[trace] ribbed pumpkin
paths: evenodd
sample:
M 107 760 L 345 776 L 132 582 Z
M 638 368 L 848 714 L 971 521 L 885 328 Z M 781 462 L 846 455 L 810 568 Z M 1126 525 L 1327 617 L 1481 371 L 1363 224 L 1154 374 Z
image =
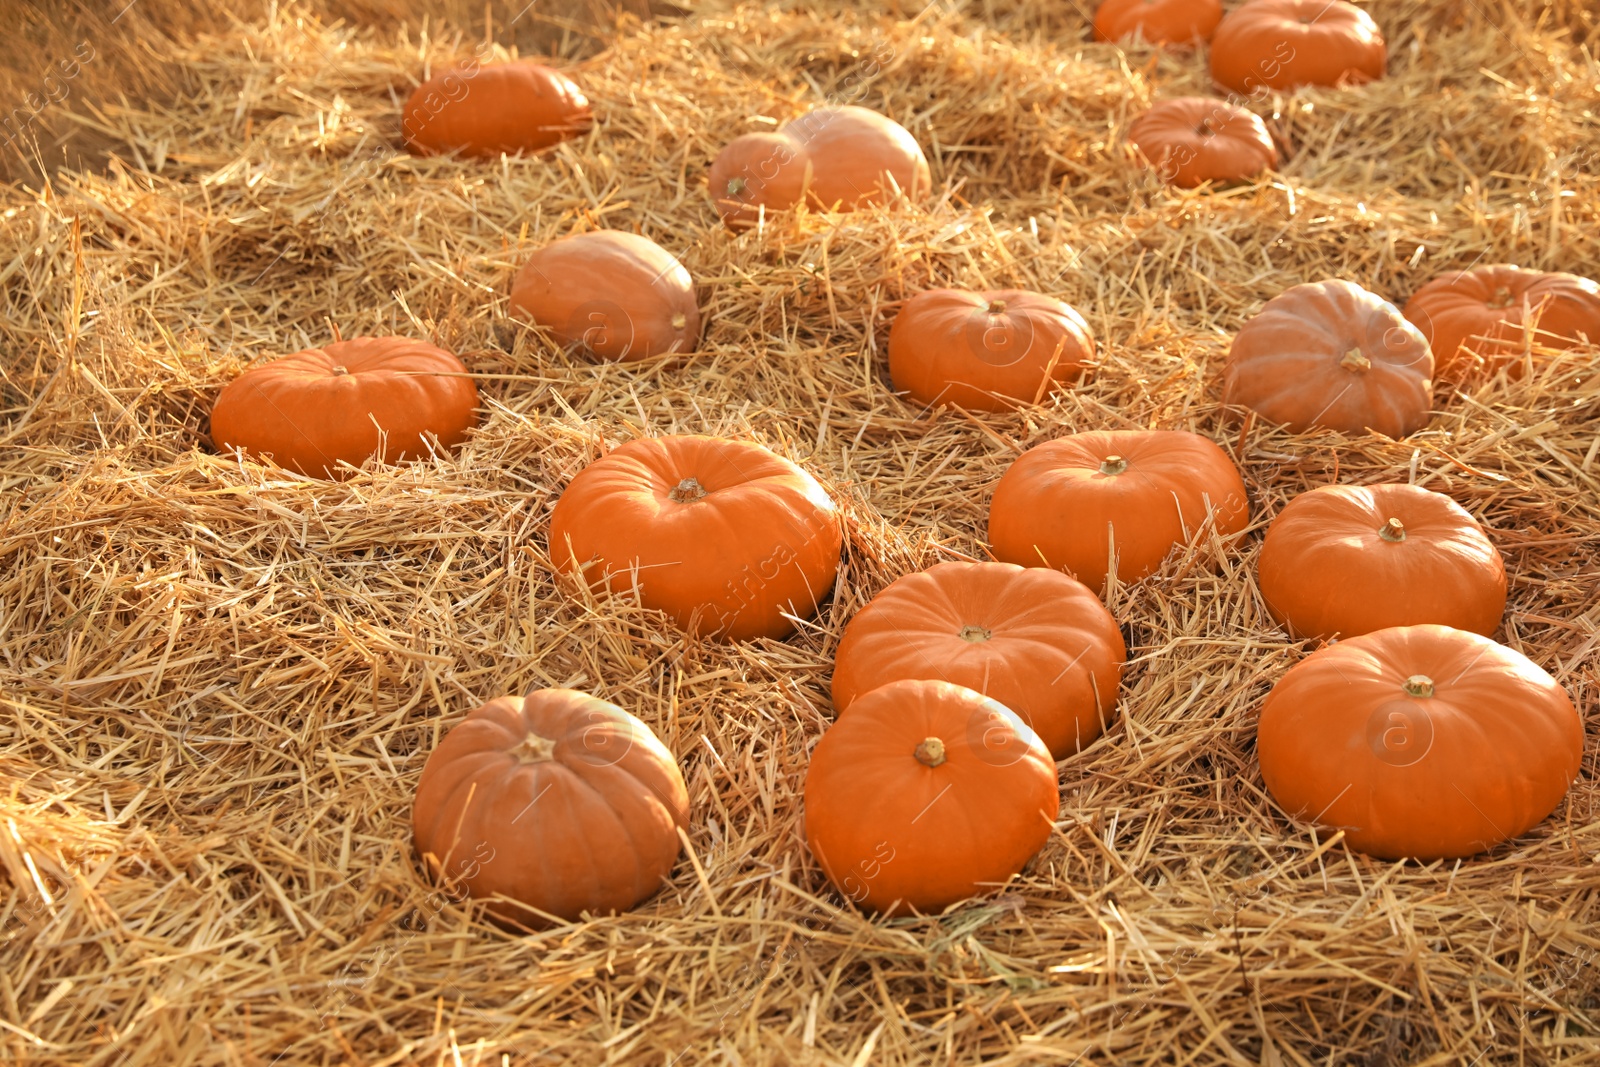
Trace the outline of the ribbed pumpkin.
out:
M 1506 602 L 1507 580 L 1501 556 L 1472 516 L 1447 496 L 1411 485 L 1386 484 L 1367 486 L 1325 486 L 1295 497 L 1268 527 L 1259 559 L 1259 585 L 1271 614 L 1297 635 L 1321 639 L 1346 638 L 1389 627 L 1433 623 L 1491 636 L 1499 626 Z
M 1094 38 L 1101 41 L 1119 41 L 1138 36 L 1150 44 L 1186 46 L 1209 39 L 1223 16 L 1221 0 L 1103 0 L 1096 11 L 1093 24 Z
M 458 357 L 429 343 L 398 337 L 359 337 L 296 353 L 244 372 L 222 390 L 211 411 L 211 437 L 223 453 L 241 449 L 255 457 L 269 457 L 283 468 L 314 477 L 339 477 L 342 463 L 358 466 L 378 454 L 386 464 L 429 456 L 433 448 L 448 449 L 460 443 L 475 424 L 479 392 Z
M 692 277 L 673 255 L 650 239 L 628 232 L 603 230 L 563 237 L 534 252 L 515 276 L 510 296 L 511 315 L 545 327 L 557 342 L 596 361 L 636 361 L 663 354 L 692 352 L 699 338 L 700 318 Z
M 1530 341 L 1554 350 L 1565 350 L 1583 341 L 1600 342 L 1600 285 L 1593 280 L 1566 273 L 1529 270 L 1510 265 L 1494 265 L 1442 275 L 1422 286 L 1406 305 L 1404 314 L 1430 342 L 1435 360 L 1435 379 L 1455 382 L 1510 366 L 1513 376 L 1520 376 L 1520 360 Z
M 1000 411 L 1044 398 L 1054 384 L 1075 381 L 1094 359 L 1095 345 L 1087 324 L 1075 308 L 1043 294 L 1016 290 L 974 292 L 942 289 L 920 292 L 907 301 L 893 321 L 888 340 L 889 371 L 894 386 L 922 405 L 953 404 L 971 410 Z
M 489 913 L 500 921 L 535 928 L 548 924 L 538 911 L 567 920 L 629 909 L 659 889 L 680 855 L 679 829 L 688 825 L 687 786 L 672 756 L 644 723 L 612 704 L 571 689 L 546 689 L 489 701 L 448 732 L 424 765 L 413 808 L 414 843 L 429 875 L 488 903 Z
M 836 650 L 832 689 L 834 705 L 842 714 L 864 693 L 900 679 L 934 679 L 965 686 L 998 700 L 1034 729 L 1056 760 L 1066 758 L 1100 735 L 1115 706 L 1126 647 L 1116 621 L 1089 588 L 1057 571 L 998 563 L 949 562 L 895 580 L 852 618 Z
M 1224 370 L 1224 404 L 1246 407 L 1298 433 L 1320 428 L 1355 434 L 1373 431 L 1398 439 L 1425 427 L 1432 407 L 1432 358 L 1426 340 L 1393 304 L 1351 282 L 1334 280 L 1294 286 L 1273 298 L 1235 335 Z
M 996 558 L 1004 562 L 1064 570 L 1095 591 L 1104 586 L 1114 549 L 1119 580 L 1135 581 L 1153 572 L 1176 547 L 1189 544 L 1213 516 L 1215 532 L 1225 538 L 1244 529 L 1249 520 L 1246 490 L 1236 467 L 1215 443 L 1186 431 L 1098 431 L 1075 434 L 1040 444 L 1023 453 L 1003 475 L 995 491 L 989 514 L 989 541 Z
M 455 152 L 466 158 L 494 158 L 500 155 L 537 152 L 589 130 L 593 120 L 588 100 L 575 84 L 563 74 L 537 63 L 522 61 L 484 67 L 474 62 L 428 79 L 413 92 L 403 110 L 402 131 L 407 149 L 414 154 L 428 156 Z
M 1223 183 L 1249 180 L 1276 165 L 1279 155 L 1264 122 L 1253 113 L 1220 100 L 1201 97 L 1184 97 L 1160 101 L 1129 127 L 1128 139 L 1144 162 L 1170 184 L 1189 189 L 1209 181 Z
M 756 224 L 763 206 L 767 213 L 789 209 L 804 201 L 813 208 L 849 211 L 866 205 L 885 203 L 902 194 L 913 202 L 926 198 L 932 186 L 927 160 L 913 136 L 903 126 L 876 112 L 853 105 L 817 108 L 782 125 L 775 132 L 746 134 L 729 143 L 715 159 L 708 174 L 709 192 L 724 222 L 736 232 Z
M 794 627 L 784 613 L 807 617 L 833 588 L 843 542 L 838 509 L 816 479 L 793 463 L 754 443 L 704 436 L 667 436 L 626 442 L 576 474 L 558 501 L 551 516 L 549 555 L 558 568 L 583 575 L 591 585 L 627 590 L 637 582 L 642 605 L 671 614 L 682 627 L 728 640 L 786 636 Z
M 1343 829 L 1349 847 L 1382 858 L 1452 859 L 1473 855 L 1526 832 L 1554 810 L 1581 768 L 1583 726 L 1567 693 L 1542 669 L 1519 653 L 1476 634 L 1435 625 L 1386 629 L 1326 646 L 1291 669 L 1273 688 L 1261 711 L 1257 747 L 1265 783 L 1284 813 L 1328 830 Z
M 1212 37 L 1211 68 L 1214 81 L 1235 92 L 1251 94 L 1306 85 L 1328 86 L 1356 85 L 1383 77 L 1387 57 L 1386 44 L 1376 23 L 1365 11 L 1343 0 L 1249 0 L 1225 16 Z
M 804 789 L 805 834 L 812 853 L 838 891 L 864 908 L 890 914 L 935 913 L 963 899 L 984 893 L 1018 873 L 1047 841 L 1060 806 L 1055 767 L 1041 740 L 1009 709 L 973 690 L 939 681 L 900 680 L 861 696 L 824 734 L 812 754 Z

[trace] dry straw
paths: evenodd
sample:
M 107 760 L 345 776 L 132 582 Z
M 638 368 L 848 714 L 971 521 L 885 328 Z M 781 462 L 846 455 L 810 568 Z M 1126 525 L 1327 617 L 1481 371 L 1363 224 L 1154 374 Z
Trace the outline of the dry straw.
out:
M 678 23 L 618 23 L 604 52 L 566 65 L 596 103 L 596 131 L 543 157 L 478 165 L 395 155 L 400 101 L 422 74 L 470 55 L 479 39 L 437 22 L 328 23 L 292 3 L 180 44 L 152 36 L 153 63 L 185 71 L 173 90 L 72 111 L 115 149 L 104 170 L 66 170 L 5 191 L 0 261 L 0 1049 L 25 1064 L 975 1063 L 1534 1063 L 1592 1059 L 1600 1029 L 1600 835 L 1592 752 L 1568 800 L 1536 831 L 1483 857 L 1451 864 L 1377 863 L 1285 820 L 1264 793 L 1252 745 L 1262 694 L 1305 650 L 1270 625 L 1252 579 L 1259 529 L 1295 492 L 1326 483 L 1406 480 L 1450 493 L 1489 526 L 1512 575 L 1504 639 L 1552 672 L 1592 717 L 1600 603 L 1600 395 L 1593 348 L 1539 354 L 1532 374 L 1444 393 L 1431 426 L 1406 441 L 1286 433 L 1224 419 L 1217 400 L 1228 335 L 1286 285 L 1343 276 L 1399 300 L 1440 270 L 1494 260 L 1600 275 L 1599 22 L 1582 0 L 1404 0 L 1371 6 L 1391 42 L 1391 77 L 1362 91 L 1304 91 L 1255 103 L 1287 150 L 1281 174 L 1245 188 L 1188 194 L 1164 190 L 1130 166 L 1120 145 L 1129 121 L 1155 98 L 1207 90 L 1202 59 L 1090 44 L 1079 8 L 995 0 L 874 15 L 799 6 L 707 8 Z M 1062 820 L 1036 864 L 1004 893 L 925 920 L 871 921 L 827 889 L 798 834 L 806 755 L 830 720 L 829 659 L 850 613 L 896 576 L 943 559 L 983 558 L 987 496 L 1017 451 L 1050 436 L 1091 427 L 1189 428 L 1215 438 L 1241 463 L 1258 523 L 1218 574 L 1185 558 L 1107 598 L 1131 638 L 1121 714 L 1105 737 L 1061 766 Z M 409 801 L 426 753 L 482 699 L 536 685 L 583 686 L 643 717 L 682 761 L 695 808 L 686 857 L 669 887 L 636 912 L 514 939 L 429 890 L 409 852 Z M 846 563 L 834 599 L 790 641 L 697 644 L 628 602 L 584 600 L 552 578 L 544 539 L 551 503 L 573 472 L 620 440 L 673 431 L 758 439 L 818 473 L 848 508 Z M 423 336 L 461 352 L 481 381 L 487 417 L 459 455 L 320 483 L 212 453 L 205 415 L 219 388 L 248 364 L 327 339 L 333 328 Z M 886 326 L 899 302 L 928 284 L 1039 288 L 1081 307 L 1103 346 L 1093 378 L 1012 415 L 930 414 L 891 395 L 883 379 Z M 928 149 L 941 194 L 916 210 L 780 218 L 740 239 L 718 229 L 702 175 L 721 143 L 829 100 L 863 103 L 902 120 Z M 589 366 L 512 324 L 502 294 L 526 250 L 570 231 L 636 228 L 681 254 L 703 287 L 709 325 L 698 353 L 634 366 Z

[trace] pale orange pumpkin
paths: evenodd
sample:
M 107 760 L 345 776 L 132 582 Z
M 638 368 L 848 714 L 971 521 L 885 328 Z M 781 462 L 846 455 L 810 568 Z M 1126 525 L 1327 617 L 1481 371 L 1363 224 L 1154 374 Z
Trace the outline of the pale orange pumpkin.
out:
M 1194 188 L 1206 182 L 1235 182 L 1248 180 L 1277 165 L 1278 153 L 1264 122 L 1253 113 L 1220 100 L 1200 97 L 1184 97 L 1160 101 L 1137 119 L 1129 128 L 1128 139 L 1142 159 L 1166 181 L 1183 188 Z
M 1212 36 L 1211 65 L 1214 81 L 1235 92 L 1252 95 L 1304 85 L 1332 86 L 1361 84 L 1383 77 L 1387 56 L 1386 43 L 1376 23 L 1364 10 L 1342 0 L 1248 0 L 1224 17 Z
M 426 156 L 455 153 L 467 158 L 488 158 L 540 151 L 589 130 L 593 121 L 588 99 L 569 78 L 550 68 L 527 60 L 482 67 L 475 60 L 438 74 L 421 84 L 410 96 L 403 111 L 402 130 L 407 149 L 414 154 Z
M 1093 27 L 1095 40 L 1118 41 L 1138 36 L 1150 44 L 1188 46 L 1209 39 L 1223 17 L 1222 0 L 1103 0 L 1095 12 Z
M 1435 358 L 1435 379 L 1457 382 L 1509 367 L 1513 376 L 1520 376 L 1520 358 L 1531 342 L 1553 350 L 1565 350 L 1583 342 L 1600 343 L 1600 283 L 1568 273 L 1529 270 L 1510 265 L 1493 265 L 1441 275 L 1420 288 L 1406 305 L 1403 313 L 1429 341 Z

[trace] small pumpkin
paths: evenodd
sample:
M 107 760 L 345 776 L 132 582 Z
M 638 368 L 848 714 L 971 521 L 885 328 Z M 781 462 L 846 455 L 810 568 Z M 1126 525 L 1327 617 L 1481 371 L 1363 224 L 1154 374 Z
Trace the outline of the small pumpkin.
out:
M 746 134 L 730 142 L 713 161 L 708 178 L 710 194 L 724 222 L 736 232 L 754 225 L 762 213 L 789 209 L 804 202 L 814 209 L 850 211 L 867 205 L 887 203 L 900 194 L 914 202 L 925 198 L 932 188 L 928 163 L 918 143 L 903 126 L 878 113 L 856 105 L 818 108 L 781 125 L 775 132 Z
M 417 788 L 412 815 L 415 847 L 430 876 L 487 903 L 487 911 L 500 922 L 535 928 L 548 925 L 546 914 L 566 920 L 629 909 L 659 890 L 680 855 L 679 831 L 688 827 L 689 802 L 684 780 L 671 754 L 645 723 L 612 704 L 572 689 L 541 689 L 522 697 L 505 696 L 489 701 L 448 732 L 426 761 Z
M 1153 45 L 1190 45 L 1210 38 L 1223 16 L 1221 0 L 1104 0 L 1096 11 L 1093 23 L 1094 38 L 1100 41 L 1118 41 L 1138 36 Z
M 402 130 L 406 147 L 413 155 L 426 156 L 456 153 L 465 158 L 495 158 L 503 154 L 535 153 L 590 130 L 593 119 L 588 100 L 575 83 L 559 72 L 538 63 L 523 61 L 487 66 L 472 61 L 462 67 L 438 74 L 419 85 L 409 98 L 403 111 Z
M 1104 587 L 1114 550 L 1118 579 L 1133 582 L 1152 573 L 1175 548 L 1191 543 L 1208 523 L 1224 539 L 1242 531 L 1250 521 L 1246 490 L 1237 468 L 1214 442 L 1186 431 L 1097 431 L 1074 434 L 1037 445 L 1023 453 L 1003 474 L 990 505 L 988 537 L 994 556 L 1003 562 L 1064 570 L 1095 591 Z
M 1351 282 L 1336 280 L 1296 285 L 1270 300 L 1235 336 L 1224 370 L 1224 404 L 1247 407 L 1297 433 L 1324 428 L 1350 434 L 1376 432 L 1392 438 L 1403 438 L 1426 425 L 1431 411 L 1433 358 L 1425 338 L 1391 303 Z
M 810 849 L 833 886 L 863 908 L 892 915 L 939 912 L 953 903 L 982 893 L 1016 875 L 1047 841 L 1060 808 L 1055 766 L 1042 742 L 1016 715 L 996 701 L 970 689 L 940 681 L 899 680 L 862 695 L 824 734 L 813 751 L 804 787 L 805 834 Z
M 1095 342 L 1082 316 L 1072 306 L 1038 293 L 1016 290 L 974 292 L 942 289 L 921 292 L 909 299 L 893 321 L 888 340 L 889 371 L 894 386 L 925 406 L 947 402 L 970 410 L 1003 411 L 1041 399 L 1054 384 L 1075 381 L 1094 360 Z
M 1449 497 L 1411 484 L 1385 484 L 1368 486 L 1324 486 L 1299 495 L 1284 508 L 1267 529 L 1259 560 L 1259 585 L 1271 615 L 1298 636 L 1321 639 L 1345 638 L 1395 626 L 1435 623 L 1490 636 L 1499 626 L 1507 598 L 1507 580 L 1502 558 L 1474 518 Z
M 1257 747 L 1266 786 L 1286 815 L 1330 830 L 1343 829 L 1348 847 L 1382 858 L 1452 859 L 1473 855 L 1526 832 L 1554 811 L 1581 767 L 1584 728 L 1570 699 L 1552 677 L 1520 653 L 1476 634 L 1434 624 L 1384 629 L 1324 647 L 1288 671 L 1269 694 L 1260 715 Z
M 562 237 L 533 253 L 515 276 L 510 297 L 511 314 L 546 328 L 557 342 L 592 359 L 608 361 L 636 361 L 668 353 L 692 352 L 699 338 L 700 318 L 693 281 L 687 269 L 670 253 L 648 238 L 628 232 L 602 230 Z
M 1215 82 L 1238 93 L 1254 94 L 1306 85 L 1319 86 L 1359 85 L 1384 76 L 1387 54 L 1386 44 L 1378 26 L 1364 10 L 1342 0 L 1249 0 L 1223 17 L 1211 40 L 1211 70 Z
M 1245 182 L 1277 165 L 1278 153 L 1264 122 L 1253 113 L 1220 100 L 1200 97 L 1183 97 L 1159 102 L 1132 123 L 1127 137 L 1142 159 L 1167 182 L 1183 188 L 1192 188 L 1208 182 Z
M 1584 342 L 1600 342 L 1600 283 L 1573 274 L 1522 269 L 1512 265 L 1494 265 L 1440 275 L 1419 289 L 1405 306 L 1404 314 L 1430 342 L 1435 360 L 1435 379 L 1451 381 L 1491 374 L 1506 366 L 1518 377 L 1521 358 L 1528 345 L 1528 326 L 1536 326 L 1531 340 L 1549 349 L 1564 350 Z
M 934 679 L 964 686 L 991 697 L 1018 715 L 1043 741 L 1054 759 L 1066 759 L 1100 735 L 1115 707 L 1126 648 L 1116 621 L 1090 589 L 1058 571 L 999 563 L 948 562 L 903 577 L 888 585 L 850 620 L 836 652 L 832 688 L 834 706 L 843 714 L 864 694 L 890 682 L 905 679 Z
M 223 453 L 240 449 L 257 458 L 272 458 L 280 467 L 313 477 L 339 477 L 341 464 L 360 465 L 376 454 L 386 463 L 427 457 L 434 446 L 445 450 L 462 442 L 476 421 L 478 391 L 459 358 L 429 343 L 398 337 L 359 337 L 296 353 L 244 372 L 221 391 L 211 411 L 211 436 Z
M 685 629 L 730 640 L 786 636 L 794 627 L 787 615 L 810 616 L 835 583 L 842 543 L 841 516 L 818 480 L 793 463 L 754 443 L 704 436 L 686 435 L 639 439 L 625 443 L 576 474 L 554 507 L 550 528 L 550 553 L 554 565 L 614 591 L 638 586 L 640 603 L 673 616 Z

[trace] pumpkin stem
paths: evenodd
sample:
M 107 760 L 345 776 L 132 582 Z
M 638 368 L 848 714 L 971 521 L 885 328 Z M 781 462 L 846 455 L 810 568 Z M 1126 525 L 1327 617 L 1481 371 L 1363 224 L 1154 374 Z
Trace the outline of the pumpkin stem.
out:
M 1431 698 L 1434 694 L 1434 683 L 1432 679 L 1423 675 L 1413 675 L 1406 680 L 1403 687 L 1405 692 L 1410 696 L 1424 698 Z
M 707 495 L 708 491 L 695 477 L 688 477 L 679 482 L 668 494 L 670 500 L 676 503 L 687 503 L 699 500 Z
M 1370 369 L 1371 361 L 1362 352 L 1359 348 L 1351 348 L 1340 361 L 1340 366 L 1355 373 L 1364 373 Z
M 989 314 L 1000 314 L 1004 312 L 1007 306 L 1005 301 L 999 300 L 991 300 L 988 305 L 987 310 Z
M 731 196 L 736 196 L 744 192 L 747 185 L 746 181 L 742 178 L 736 178 L 730 179 L 727 185 L 727 194 Z
M 1215 136 L 1216 132 L 1211 125 L 1209 119 L 1201 121 L 1196 131 L 1198 135 L 1205 137 Z
M 1502 286 L 1497 288 L 1488 304 L 1490 308 L 1503 309 L 1512 306 L 1516 301 L 1508 287 Z
M 672 316 L 670 322 L 673 329 L 681 329 L 685 328 L 687 324 L 687 317 L 681 313 L 677 313 Z
M 917 760 L 930 768 L 939 766 L 946 762 L 947 758 L 944 744 L 940 738 L 934 737 L 925 738 L 916 748 L 914 754 Z
M 972 643 L 979 643 L 989 640 L 992 635 L 990 630 L 980 626 L 966 625 L 957 634 L 962 640 Z
M 331 369 L 331 373 L 335 376 L 344 376 L 349 374 L 348 369 L 341 365 L 334 365 Z
M 1128 466 L 1126 458 L 1113 454 L 1105 457 L 1099 468 L 1099 472 L 1105 475 L 1114 476 L 1125 472 Z
M 1379 530 L 1379 537 L 1386 541 L 1398 543 L 1406 539 L 1406 531 L 1402 522 L 1396 518 L 1390 517 Z
M 554 758 L 555 741 L 530 733 L 509 751 L 521 765 L 550 761 Z

